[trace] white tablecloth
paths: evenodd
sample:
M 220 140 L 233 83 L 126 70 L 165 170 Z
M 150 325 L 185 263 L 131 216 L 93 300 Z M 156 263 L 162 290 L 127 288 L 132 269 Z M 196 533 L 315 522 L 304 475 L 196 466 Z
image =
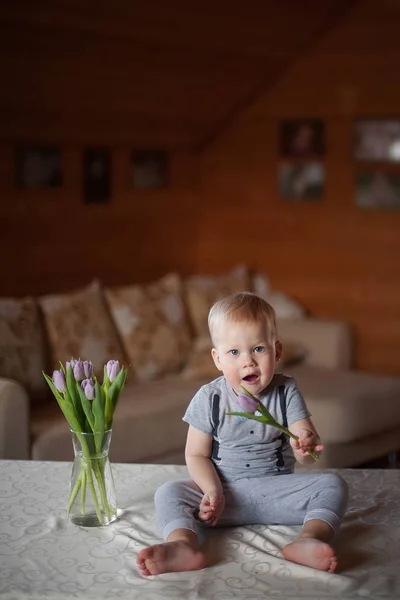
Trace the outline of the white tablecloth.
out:
M 400 470 L 345 470 L 339 471 L 351 485 L 351 501 L 337 545 L 339 568 L 338 574 L 325 573 L 285 561 L 280 552 L 281 547 L 296 536 L 298 528 L 281 526 L 255 526 L 210 531 L 206 545 L 212 566 L 197 572 L 168 574 L 147 578 L 140 575 L 135 563 L 136 554 L 142 547 L 159 541 L 154 522 L 153 497 L 156 488 L 167 479 L 186 477 L 185 467 L 159 465 L 117 464 L 112 465 L 116 485 L 119 519 L 108 527 L 83 529 L 69 523 L 66 512 L 71 464 L 54 462 L 16 461 L 0 461 L 0 598 L 9 600 L 120 599 L 157 600 L 228 600 L 232 599 L 251 600 L 274 598 L 278 600 L 341 598 L 400 598 Z

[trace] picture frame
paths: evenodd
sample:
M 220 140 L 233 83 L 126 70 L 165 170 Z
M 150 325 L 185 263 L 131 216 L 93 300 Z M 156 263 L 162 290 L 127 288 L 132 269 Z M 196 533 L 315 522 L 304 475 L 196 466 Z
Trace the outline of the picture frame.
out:
M 322 157 L 325 153 L 325 126 L 323 121 L 319 119 L 310 118 L 308 119 L 294 119 L 280 121 L 279 126 L 279 152 L 281 157 L 306 159 L 309 158 Z
M 356 174 L 356 205 L 361 209 L 399 210 L 400 210 L 400 172 L 387 172 L 380 170 L 374 170 L 376 171 L 360 172 Z
M 397 119 L 357 119 L 353 124 L 353 154 L 356 161 L 364 162 L 368 161 L 373 162 L 379 162 L 400 163 L 400 117 Z
M 132 185 L 134 189 L 148 190 L 153 189 L 160 189 L 168 187 L 170 182 L 170 170 L 168 153 L 164 150 L 133 150 L 131 156 L 131 165 Z
M 278 184 L 280 197 L 286 200 L 297 201 L 319 201 L 323 198 L 325 186 L 325 167 L 323 163 L 315 161 L 301 162 L 283 162 L 278 165 Z
M 111 199 L 111 155 L 109 149 L 105 148 L 95 148 L 86 148 L 83 153 L 83 195 L 85 204 L 103 204 L 108 203 Z
M 51 146 L 47 147 L 41 147 L 20 147 L 15 150 L 15 183 L 17 188 L 24 189 L 34 189 L 57 188 L 61 187 L 63 182 L 61 152 L 59 148 Z

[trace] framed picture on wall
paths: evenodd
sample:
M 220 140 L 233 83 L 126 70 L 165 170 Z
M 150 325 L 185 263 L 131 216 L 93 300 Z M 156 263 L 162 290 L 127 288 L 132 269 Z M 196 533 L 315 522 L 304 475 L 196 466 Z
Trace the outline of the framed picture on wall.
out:
M 319 162 L 283 162 L 278 167 L 278 179 L 279 193 L 281 197 L 287 200 L 294 200 L 317 201 L 322 199 L 324 193 L 325 177 L 325 172 L 324 165 Z
M 379 209 L 400 210 L 400 173 L 385 172 L 378 170 L 378 171 L 358 173 L 356 177 L 356 203 L 359 208 L 366 209 Z
M 170 175 L 169 170 L 169 161 L 168 152 L 161 150 L 152 150 L 136 151 L 132 151 L 131 160 L 132 186 L 136 189 L 151 189 L 164 188 L 168 187 Z
M 83 154 L 83 189 L 84 203 L 89 204 L 99 203 L 101 204 L 108 203 L 111 198 L 111 158 L 109 149 L 99 148 L 86 148 Z
M 357 120 L 354 124 L 354 159 L 361 161 L 392 162 L 400 162 L 400 118 L 397 120 L 393 119 L 389 120 L 378 119 L 374 120 Z
M 302 119 L 298 120 L 285 120 L 280 122 L 279 127 L 279 139 L 280 155 L 284 157 L 297 158 L 309 158 L 322 156 L 325 152 L 325 140 L 324 121 L 317 119 Z
M 34 147 L 30 148 L 18 148 L 15 152 L 15 182 L 17 187 L 26 189 L 33 188 L 56 188 L 62 186 L 61 152 L 59 148 L 53 147 Z

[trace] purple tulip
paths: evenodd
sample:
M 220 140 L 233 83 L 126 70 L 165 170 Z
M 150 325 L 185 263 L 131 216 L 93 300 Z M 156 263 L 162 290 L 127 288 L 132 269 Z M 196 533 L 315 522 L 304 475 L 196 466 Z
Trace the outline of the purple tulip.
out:
M 52 380 L 54 385 L 58 391 L 63 393 L 66 392 L 66 382 L 65 377 L 62 371 L 56 369 L 53 373 Z
M 73 368 L 73 372 L 75 380 L 79 382 L 86 378 L 85 377 L 84 366 L 82 361 L 76 361 L 76 363 Z
M 70 365 L 73 371 L 74 367 L 78 361 L 79 360 L 73 359 L 69 362 L 66 362 L 66 371 L 68 371 L 68 367 L 69 369 Z
M 106 366 L 107 375 L 110 382 L 114 381 L 114 380 L 120 371 L 120 365 L 118 360 L 109 360 Z
M 93 373 L 93 365 L 91 361 L 83 361 L 83 366 L 85 377 L 88 379 L 92 377 Z
M 84 392 L 87 399 L 92 400 L 95 398 L 95 385 L 93 380 L 91 379 L 84 379 L 81 384 L 81 386 Z
M 258 402 L 254 400 L 246 395 L 241 393 L 237 396 L 236 401 L 239 406 L 243 411 L 248 412 L 254 413 L 258 408 Z

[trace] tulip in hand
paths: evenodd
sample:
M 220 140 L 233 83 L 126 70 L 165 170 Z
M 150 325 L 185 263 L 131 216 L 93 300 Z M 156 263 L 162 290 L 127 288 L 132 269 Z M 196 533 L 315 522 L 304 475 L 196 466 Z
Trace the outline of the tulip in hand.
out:
M 240 393 L 237 397 L 237 403 L 242 410 L 241 412 L 235 411 L 230 411 L 225 414 L 231 415 L 235 415 L 258 421 L 274 427 L 278 429 L 290 437 L 296 442 L 295 446 L 297 447 L 300 439 L 296 436 L 288 429 L 276 421 L 263 404 L 245 388 L 242 385 L 243 393 Z M 312 450 L 307 450 L 308 454 L 315 460 L 318 460 L 318 455 Z

